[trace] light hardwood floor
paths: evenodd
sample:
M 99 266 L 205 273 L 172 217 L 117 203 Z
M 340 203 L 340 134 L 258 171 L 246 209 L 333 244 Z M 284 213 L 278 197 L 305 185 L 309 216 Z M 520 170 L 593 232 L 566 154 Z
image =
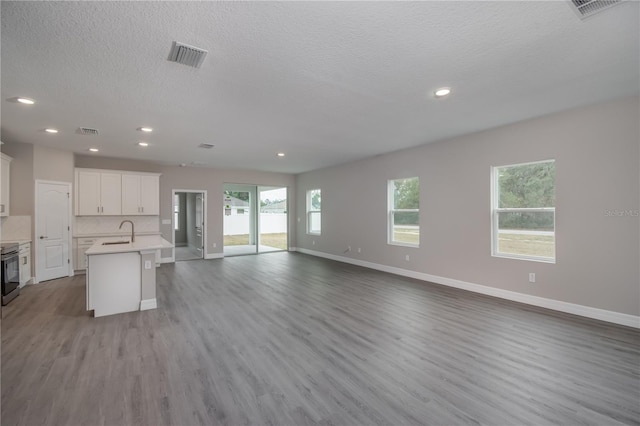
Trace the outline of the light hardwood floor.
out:
M 637 330 L 540 309 L 296 253 L 269 254 L 167 264 L 158 269 L 158 309 L 94 319 L 85 310 L 84 275 L 29 287 L 2 312 L 2 425 L 172 425 L 223 424 L 233 425 L 478 424 L 496 425 L 543 424 L 640 424 L 640 334 Z

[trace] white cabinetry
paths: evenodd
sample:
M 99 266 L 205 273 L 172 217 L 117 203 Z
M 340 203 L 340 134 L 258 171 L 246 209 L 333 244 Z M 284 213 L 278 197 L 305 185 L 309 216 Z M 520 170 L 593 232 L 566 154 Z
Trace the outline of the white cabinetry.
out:
M 76 198 L 75 196 L 76 215 L 84 216 L 89 215 L 122 215 L 121 203 L 122 183 L 120 173 L 85 170 L 76 170 Z
M 10 188 L 10 163 L 12 158 L 4 154 L 0 153 L 1 160 L 0 169 L 0 216 L 9 216 Z
M 134 174 L 124 173 L 122 176 L 122 215 L 159 215 L 159 175 L 143 174 Z
M 19 270 L 20 288 L 27 284 L 31 279 L 31 242 L 27 242 L 19 245 Z
M 74 269 L 79 270 L 85 270 L 87 265 L 86 264 L 86 256 L 85 254 L 86 250 L 90 248 L 95 242 L 98 238 L 77 238 L 76 245 L 76 256 L 75 265 Z

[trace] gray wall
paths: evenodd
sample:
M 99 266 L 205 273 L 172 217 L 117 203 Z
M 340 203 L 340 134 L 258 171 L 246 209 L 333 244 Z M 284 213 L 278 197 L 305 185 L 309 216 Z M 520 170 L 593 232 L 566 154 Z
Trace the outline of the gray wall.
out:
M 196 211 L 195 213 L 196 195 L 198 193 L 186 193 L 186 222 L 187 242 L 189 247 L 193 249 L 196 239 Z
M 44 180 L 66 182 L 74 184 L 74 154 L 70 152 L 39 146 L 34 146 L 33 166 L 34 178 L 40 180 Z
M 640 230 L 638 216 L 612 217 L 606 215 L 606 210 L 636 210 L 640 208 L 639 97 L 634 97 L 580 109 L 573 110 L 361 161 L 299 175 L 296 180 L 297 247 L 473 283 L 633 315 L 640 315 Z M 490 167 L 546 159 L 556 159 L 556 264 L 491 257 Z M 420 212 L 421 240 L 420 248 L 408 248 L 388 245 L 386 241 L 387 203 L 386 196 L 387 180 L 413 176 L 420 177 L 421 208 Z M 322 188 L 322 236 L 309 236 L 305 229 L 305 192 L 314 188 Z M 536 272 L 536 284 L 528 283 L 528 272 Z M 343 255 L 348 245 L 354 250 Z M 404 260 L 409 253 L 411 261 Z
M 180 210 L 179 219 L 178 230 L 175 231 L 175 238 L 174 243 L 177 245 L 187 245 L 186 220 L 186 193 L 176 193 L 179 198 L 179 212 Z
M 13 158 L 10 169 L 10 215 L 15 216 L 25 215 L 34 216 L 34 211 L 35 186 L 34 181 L 34 146 L 30 144 L 18 143 L 5 143 L 2 147 L 2 151 Z

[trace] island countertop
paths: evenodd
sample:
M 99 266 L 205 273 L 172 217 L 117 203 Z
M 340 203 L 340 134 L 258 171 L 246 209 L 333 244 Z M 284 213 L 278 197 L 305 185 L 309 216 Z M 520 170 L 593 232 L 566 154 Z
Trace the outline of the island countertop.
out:
M 120 253 L 133 252 L 148 250 L 152 250 L 174 248 L 173 244 L 164 239 L 159 235 L 141 235 L 135 237 L 135 242 L 131 243 L 129 236 L 125 237 L 115 237 L 101 238 L 96 241 L 93 246 L 86 250 L 86 255 L 94 255 Z M 127 244 L 120 244 L 102 245 L 106 242 L 113 242 L 116 241 L 127 241 Z

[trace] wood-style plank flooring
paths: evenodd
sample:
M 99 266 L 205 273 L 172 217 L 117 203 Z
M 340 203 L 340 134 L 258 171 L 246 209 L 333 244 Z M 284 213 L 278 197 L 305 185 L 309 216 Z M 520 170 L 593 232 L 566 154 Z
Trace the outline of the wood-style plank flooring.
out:
M 640 424 L 640 334 L 637 330 L 540 309 L 292 252 L 162 265 L 158 270 L 158 309 L 93 319 L 85 310 L 84 275 L 26 287 L 21 295 L 2 311 L 2 425 L 335 425 L 484 424 L 488 425 L 555 424 Z

